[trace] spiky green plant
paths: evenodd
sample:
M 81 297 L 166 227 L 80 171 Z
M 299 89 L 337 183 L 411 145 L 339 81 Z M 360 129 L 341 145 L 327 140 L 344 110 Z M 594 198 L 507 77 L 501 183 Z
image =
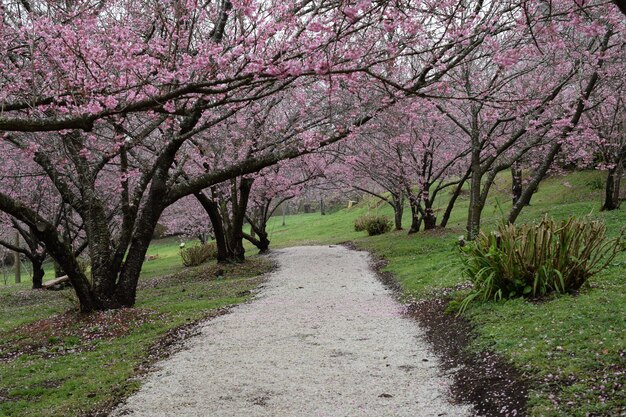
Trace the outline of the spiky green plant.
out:
M 498 226 L 497 231 L 486 234 L 481 232 L 476 240 L 461 247 L 464 271 L 473 284 L 473 291 L 461 302 L 461 313 L 473 301 L 489 301 L 521 297 L 534 298 L 544 296 L 550 293 L 567 293 L 580 289 L 590 277 L 604 269 L 625 246 L 624 229 L 616 239 L 606 239 L 606 227 L 602 221 L 572 218 L 559 222 L 545 216 L 539 223 L 517 226 L 503 223 Z

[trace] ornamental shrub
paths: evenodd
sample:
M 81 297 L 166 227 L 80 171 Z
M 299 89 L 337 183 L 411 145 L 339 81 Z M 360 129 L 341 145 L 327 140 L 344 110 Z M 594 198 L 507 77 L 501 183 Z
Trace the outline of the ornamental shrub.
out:
M 392 227 L 392 222 L 388 217 L 379 215 L 368 215 L 364 216 L 361 216 L 355 220 L 355 224 L 354 225 L 355 231 L 367 231 L 369 236 L 379 235 L 390 231 Z
M 211 259 L 217 259 L 217 249 L 215 243 L 207 243 L 194 246 L 186 247 L 182 247 L 180 250 L 180 255 L 182 259 L 183 265 L 187 267 L 197 266 Z
M 508 224 L 500 224 L 496 232 L 486 234 L 481 232 L 475 241 L 461 245 L 461 250 L 464 272 L 473 283 L 473 291 L 461 302 L 461 311 L 465 310 L 470 302 L 475 300 L 481 302 L 521 297 L 532 298 L 544 296 L 551 293 L 569 293 L 581 288 L 590 277 L 604 269 L 625 246 L 624 229 L 616 239 L 606 239 L 606 227 L 603 222 L 572 218 L 558 222 L 546 216 L 540 223 L 517 226 Z
M 366 230 L 366 224 L 368 220 L 371 216 L 367 215 L 363 215 L 355 219 L 354 224 L 354 230 L 357 232 L 361 232 Z
M 374 216 L 369 219 L 366 225 L 366 229 L 369 236 L 380 235 L 389 232 L 392 228 L 392 222 L 388 217 L 384 216 Z

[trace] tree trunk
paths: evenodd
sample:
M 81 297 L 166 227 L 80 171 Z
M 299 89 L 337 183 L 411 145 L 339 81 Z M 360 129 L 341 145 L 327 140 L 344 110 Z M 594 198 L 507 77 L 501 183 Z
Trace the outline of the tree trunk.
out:
M 620 203 L 621 182 L 623 177 L 624 171 L 624 161 L 619 161 L 618 166 L 615 178 L 614 195 L 613 197 L 619 209 Z
M 217 263 L 223 263 L 228 262 L 231 258 L 229 249 L 227 245 L 223 223 L 220 214 L 218 204 L 201 192 L 194 195 L 201 204 L 209 217 L 213 229 L 217 250 Z
M 605 196 L 604 203 L 602 207 L 602 211 L 609 211 L 618 209 L 620 205 L 620 190 L 622 171 L 622 162 L 619 160 L 615 167 L 609 169 L 607 176 L 605 191 Z
M 432 208 L 433 207 L 425 207 L 425 212 L 423 217 L 424 221 L 424 226 L 425 230 L 430 230 L 435 229 L 437 225 L 436 222 L 436 217 Z
M 473 240 L 477 237 L 480 230 L 480 226 L 482 210 L 481 203 L 481 184 L 485 171 L 481 165 L 481 158 L 482 144 L 480 139 L 479 122 L 479 109 L 472 105 L 471 110 L 472 119 L 471 120 L 471 162 L 470 166 L 471 174 L 468 213 L 466 229 L 468 240 Z
M 448 222 L 455 204 L 462 191 L 463 186 L 471 174 L 471 170 L 468 170 L 459 183 L 456 187 L 453 193 L 451 198 L 448 203 L 440 224 L 440 227 L 445 228 Z
M 14 252 L 14 261 L 15 279 L 15 283 L 21 283 L 21 259 L 20 254 L 17 250 L 15 251 Z M 18 248 L 20 247 L 20 234 L 16 230 L 15 235 L 15 247 Z
M 482 209 L 481 198 L 481 185 L 482 173 L 480 168 L 472 169 L 472 174 L 470 190 L 467 225 L 466 228 L 468 240 L 473 240 L 477 237 L 480 230 Z
M 269 241 L 267 233 L 256 228 L 257 232 L 258 238 L 252 235 L 253 234 L 249 234 L 243 233 L 243 237 L 259 249 L 259 253 L 267 253 L 269 250 L 270 241 Z
M 421 211 L 420 208 L 419 203 L 410 198 L 409 200 L 410 204 L 411 212 L 411 217 L 412 219 L 410 228 L 407 234 L 412 234 L 417 233 L 420 229 L 422 221 L 422 216 L 420 215 Z
M 404 198 L 398 198 L 394 196 L 391 206 L 392 205 L 394 212 L 394 223 L 396 231 L 402 230 L 402 221 L 404 206 Z
M 237 202 L 236 207 L 233 207 L 233 219 L 229 237 L 228 238 L 231 251 L 235 262 L 241 262 L 245 261 L 245 250 L 243 246 L 244 233 L 243 228 L 250 194 L 254 179 L 248 178 L 242 178 L 239 185 Z
M 266 233 L 259 233 L 259 240 L 260 244 L 258 247 L 260 253 L 266 253 L 269 249 L 270 241 L 268 238 L 268 234 Z
M 283 227 L 286 226 L 285 215 L 286 217 L 286 211 L 285 207 L 286 203 L 284 203 L 281 205 L 282 213 L 282 225 Z
M 123 265 L 119 273 L 119 277 L 112 296 L 109 299 L 108 294 L 97 293 L 96 296 L 100 304 L 100 309 L 107 309 L 125 307 L 133 307 L 136 300 L 136 296 L 137 286 L 143 264 L 155 229 L 164 207 L 160 205 L 152 208 L 152 210 L 145 210 L 142 216 L 137 223 L 135 230 L 134 237 Z
M 521 196 L 523 188 L 522 179 L 523 181 L 522 174 L 522 169 L 520 161 L 516 161 L 511 165 L 512 187 L 512 203 L 514 204 Z
M 32 268 L 33 268 L 32 289 L 38 289 L 42 288 L 43 283 L 43 279 L 45 272 L 43 268 L 43 262 L 36 259 L 31 259 Z
M 424 211 L 422 214 L 424 222 L 424 226 L 425 230 L 430 230 L 435 229 L 437 224 L 436 220 L 436 216 L 432 207 L 433 203 L 430 194 L 430 188 L 431 186 L 428 182 L 423 185 L 424 188 L 422 193 L 422 197 L 424 201 Z

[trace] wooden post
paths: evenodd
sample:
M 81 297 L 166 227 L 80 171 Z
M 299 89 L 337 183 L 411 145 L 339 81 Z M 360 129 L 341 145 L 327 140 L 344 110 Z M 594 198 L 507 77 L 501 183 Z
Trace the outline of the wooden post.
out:
M 14 257 L 15 279 L 15 283 L 21 283 L 21 263 L 20 254 L 18 251 L 14 251 Z M 20 247 L 20 237 L 19 232 L 16 231 L 15 237 L 15 241 L 14 243 L 16 247 Z

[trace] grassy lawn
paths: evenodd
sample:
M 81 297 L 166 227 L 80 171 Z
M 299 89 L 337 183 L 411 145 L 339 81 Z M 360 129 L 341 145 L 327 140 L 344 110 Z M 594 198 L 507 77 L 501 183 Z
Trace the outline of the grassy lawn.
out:
M 510 361 L 534 381 L 534 389 L 531 394 L 529 414 L 539 416 L 619 415 L 626 407 L 626 336 L 626 253 L 621 253 L 607 269 L 591 279 L 592 288 L 584 289 L 578 296 L 563 296 L 539 304 L 520 300 L 472 306 L 465 314 L 474 324 L 478 335 L 474 348 L 494 350 Z M 447 230 L 421 233 L 409 237 L 403 232 L 395 232 L 375 237 L 366 237 L 352 230 L 353 219 L 360 215 L 374 211 L 391 216 L 391 210 L 383 205 L 378 209 L 358 207 L 325 216 L 314 214 L 287 217 L 287 226 L 281 226 L 282 219 L 276 219 L 271 239 L 276 246 L 291 245 L 297 242 L 312 243 L 326 243 L 354 240 L 357 245 L 389 260 L 386 270 L 393 273 L 402 286 L 407 298 L 423 299 L 438 291 L 464 282 L 455 245 L 459 236 L 464 234 L 467 205 L 467 199 L 460 199 Z M 543 182 L 530 207 L 525 208 L 518 222 L 532 221 L 540 218 L 546 213 L 558 218 L 589 215 L 606 221 L 610 235 L 615 236 L 626 223 L 626 208 L 610 213 L 598 212 L 603 190 L 598 187 L 603 175 L 596 172 L 583 172 L 560 177 L 553 177 Z M 510 207 L 508 194 L 509 180 L 502 176 L 496 185 L 491 199 L 484 212 L 484 227 L 493 227 Z M 440 211 L 445 209 L 445 201 L 441 201 Z
M 159 242 L 152 250 L 159 252 L 159 260 L 150 261 L 164 266 L 147 267 L 140 286 L 136 308 L 98 314 L 94 317 L 83 318 L 70 310 L 75 304 L 71 290 L 55 292 L 29 290 L 26 284 L 0 287 L 0 416 L 69 416 L 80 415 L 113 402 L 120 394 L 131 392 L 139 386 L 138 380 L 132 378 L 145 368 L 146 362 L 160 357 L 154 345 L 171 330 L 213 314 L 220 308 L 243 302 L 249 298 L 251 290 L 263 280 L 260 274 L 270 271 L 274 265 L 268 260 L 257 257 L 242 265 L 219 268 L 214 264 L 188 269 L 173 275 L 153 277 L 180 268 L 167 254 Z M 165 242 L 168 250 L 174 242 Z

